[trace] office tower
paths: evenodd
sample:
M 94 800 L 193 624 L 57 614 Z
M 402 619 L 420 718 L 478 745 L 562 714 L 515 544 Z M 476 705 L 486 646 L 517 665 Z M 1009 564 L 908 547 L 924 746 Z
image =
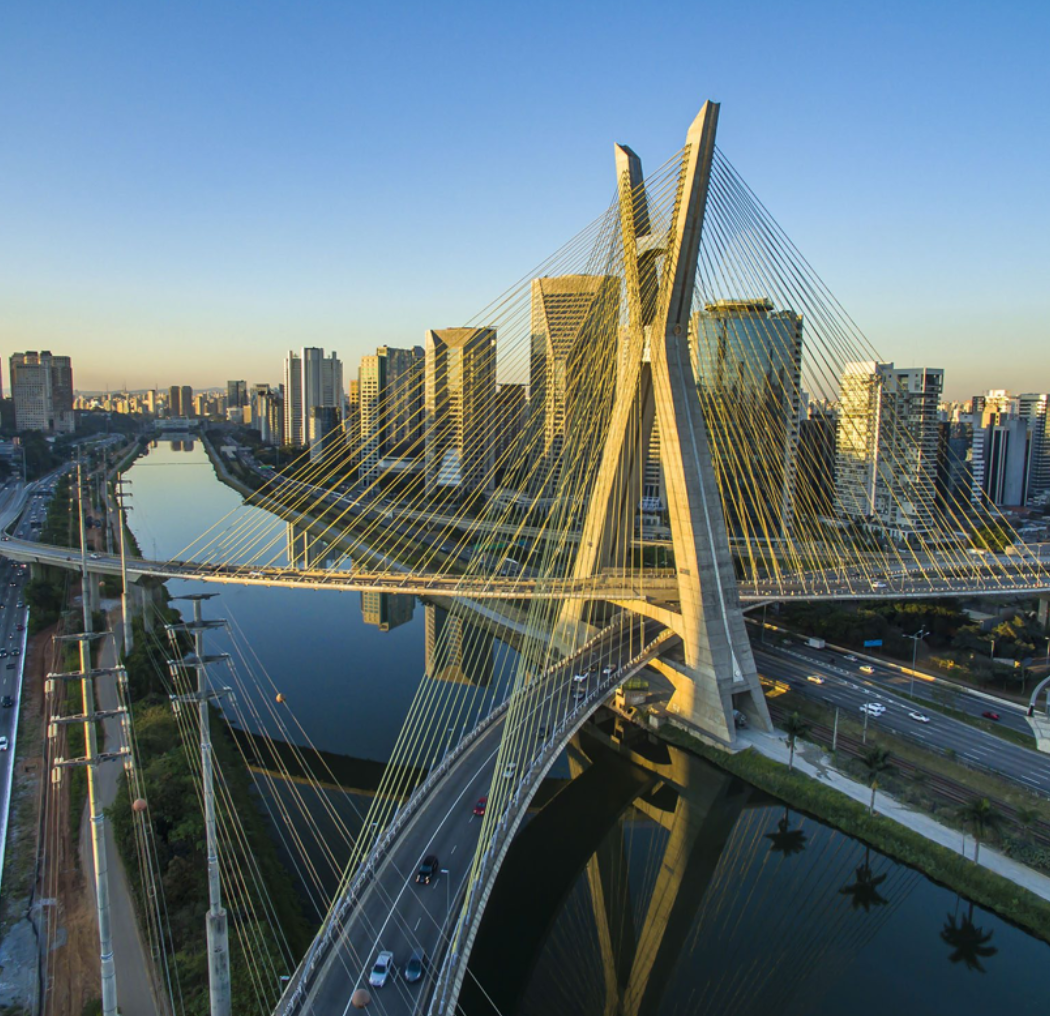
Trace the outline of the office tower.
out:
M 1028 502 L 1031 473 L 1033 462 L 1034 435 L 1027 420 L 1005 413 L 994 412 L 986 408 L 979 425 L 975 422 L 973 434 L 972 500 L 976 504 L 993 504 L 999 506 L 1022 506 Z
M 168 392 L 167 415 L 170 418 L 176 418 L 182 416 L 181 407 L 181 391 L 180 387 L 176 385 L 171 385 Z
M 808 407 L 808 416 L 799 423 L 798 466 L 796 485 L 795 516 L 833 518 L 835 511 L 834 482 L 836 458 L 836 441 L 837 421 L 835 412 L 828 408 L 813 404 Z
M 359 418 L 356 424 L 360 429 L 360 459 L 362 474 L 365 479 L 373 479 L 378 472 L 384 457 L 423 458 L 424 351 L 421 347 L 401 348 L 383 346 L 378 348 L 375 355 L 363 357 L 360 364 L 357 397 Z
M 943 385 L 943 370 L 924 368 L 895 368 L 893 364 L 869 361 L 846 364 L 841 380 L 836 462 L 836 502 L 839 513 L 847 520 L 884 530 L 891 538 L 906 539 L 931 527 L 935 495 L 938 431 L 937 409 Z
M 619 280 L 608 276 L 572 275 L 532 279 L 531 292 L 530 406 L 534 408 L 535 440 L 544 459 L 535 482 L 552 495 L 565 475 L 573 486 L 587 481 L 580 474 L 580 466 L 595 459 L 615 396 L 616 352 L 619 333 Z
M 303 421 L 302 408 L 302 361 L 299 354 L 289 350 L 286 356 L 284 368 L 284 413 L 283 444 L 297 446 L 302 444 Z
M 352 379 L 348 384 L 347 414 L 344 423 L 344 427 L 349 455 L 348 460 L 350 468 L 355 469 L 360 466 L 361 444 L 361 414 L 360 379 Z
M 968 414 L 963 414 L 964 418 L 953 421 L 940 421 L 937 426 L 938 436 L 936 482 L 936 497 L 938 505 L 949 515 L 956 514 L 970 502 L 972 494 L 973 478 L 972 460 L 973 456 L 973 427 Z
M 15 414 L 15 425 L 18 430 L 37 430 L 55 433 L 74 433 L 75 419 L 73 409 L 73 385 L 71 359 L 67 356 L 53 356 L 49 350 L 11 354 L 9 365 L 9 379 Z
M 146 411 L 152 414 L 157 413 L 157 391 L 152 389 L 146 391 L 144 395 L 144 399 Z
M 427 331 L 425 341 L 425 488 L 428 496 L 441 495 L 469 496 L 492 488 L 493 434 L 491 415 L 496 393 L 496 330 L 492 328 L 451 328 Z
M 394 594 L 372 591 L 361 591 L 361 610 L 364 623 L 378 627 L 380 631 L 385 632 L 392 630 L 412 620 L 414 613 L 416 598 L 410 595 Z
M 434 680 L 487 687 L 493 677 L 494 635 L 469 622 L 462 607 L 453 613 L 440 606 L 424 603 L 425 631 L 425 666 L 428 677 Z
M 314 462 L 320 460 L 339 432 L 341 423 L 339 410 L 333 406 L 313 405 L 310 410 L 308 421 L 307 439 L 310 461 Z
M 494 426 L 495 424 L 494 453 L 497 472 L 501 475 L 518 464 L 517 460 L 519 455 L 526 454 L 523 443 L 525 437 L 528 417 L 527 385 L 521 384 L 510 384 L 504 383 L 497 386 Z
M 195 415 L 193 399 L 193 391 L 191 386 L 181 386 L 180 391 L 180 399 L 181 415 L 188 417 Z
M 227 410 L 241 408 L 248 405 L 248 387 L 246 381 L 242 380 L 229 380 L 227 383 Z
M 1025 420 L 1032 434 L 1030 477 L 1028 489 L 1028 502 L 1034 501 L 1050 493 L 1050 409 L 1050 393 L 1027 393 L 1017 396 L 1018 416 Z
M 802 316 L 788 310 L 776 311 L 771 300 L 761 298 L 748 300 L 721 300 L 708 304 L 690 319 L 690 339 L 693 367 L 705 415 L 716 474 L 722 494 L 729 534 L 745 537 L 787 536 L 794 520 L 801 395 Z

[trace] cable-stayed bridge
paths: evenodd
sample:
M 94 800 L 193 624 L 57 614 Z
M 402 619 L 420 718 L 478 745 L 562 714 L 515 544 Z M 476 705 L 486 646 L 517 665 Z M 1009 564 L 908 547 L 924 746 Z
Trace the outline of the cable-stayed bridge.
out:
M 130 561 L 128 580 L 169 579 L 446 597 L 465 615 L 483 601 L 512 601 L 522 607 L 512 674 L 502 700 L 427 673 L 414 701 L 342 885 L 318 937 L 277 1007 L 287 1014 L 345 1011 L 380 949 L 419 950 L 428 957 L 427 974 L 414 988 L 398 980 L 372 1003 L 373 1011 L 454 1013 L 474 940 L 499 869 L 539 783 L 572 738 L 612 691 L 651 667 L 672 687 L 672 706 L 684 721 L 730 745 L 740 722 L 771 729 L 743 619 L 745 604 L 788 599 L 865 599 L 1050 592 L 1049 571 L 988 504 L 974 504 L 969 490 L 937 487 L 933 434 L 939 392 L 923 372 L 885 370 L 882 361 L 714 144 L 719 107 L 707 102 L 690 128 L 684 148 L 648 178 L 630 148 L 616 148 L 617 196 L 607 212 L 467 326 L 427 332 L 425 356 L 386 366 L 384 393 L 362 386 L 355 424 L 325 431 L 321 417 L 302 458 L 171 561 Z M 7 540 L 0 553 L 18 559 L 108 575 L 120 571 L 117 558 Z M 448 864 L 444 912 L 411 883 L 419 859 L 430 852 Z M 800 432 L 804 398 L 838 403 L 837 424 L 824 419 L 808 445 Z M 469 657 L 487 650 L 452 623 L 443 629 L 444 650 Z M 657 516 L 660 539 L 646 540 L 646 516 Z M 471 805 L 486 797 L 482 820 L 471 822 Z

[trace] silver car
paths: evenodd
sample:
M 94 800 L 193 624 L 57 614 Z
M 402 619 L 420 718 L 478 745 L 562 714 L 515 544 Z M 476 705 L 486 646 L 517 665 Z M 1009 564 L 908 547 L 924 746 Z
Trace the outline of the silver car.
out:
M 390 951 L 381 951 L 369 975 L 369 982 L 372 987 L 381 988 L 387 983 L 388 978 L 392 977 L 394 972 L 394 954 Z

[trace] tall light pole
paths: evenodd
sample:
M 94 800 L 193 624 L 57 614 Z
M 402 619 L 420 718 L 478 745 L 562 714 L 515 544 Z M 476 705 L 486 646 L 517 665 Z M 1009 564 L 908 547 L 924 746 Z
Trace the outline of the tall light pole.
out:
M 119 477 L 114 480 L 114 491 L 118 509 L 117 516 L 117 523 L 119 527 L 119 546 L 121 565 L 121 575 L 122 591 L 121 602 L 124 650 L 125 658 L 132 647 L 133 637 L 129 606 L 129 595 L 127 575 L 126 542 L 125 532 L 126 524 L 126 512 L 129 510 L 124 500 L 129 496 L 122 486 L 131 482 Z
M 910 679 L 909 696 L 913 698 L 915 670 L 917 663 L 917 647 L 919 643 L 929 632 L 923 627 L 913 635 L 905 636 L 913 641 L 913 658 Z
M 222 904 L 213 780 L 213 755 L 210 734 L 210 702 L 229 693 L 229 688 L 209 690 L 206 670 L 209 664 L 230 659 L 227 653 L 207 656 L 202 651 L 205 630 L 225 627 L 225 620 L 203 620 L 201 602 L 218 594 L 194 594 L 178 598 L 193 601 L 193 622 L 165 626 L 169 632 L 188 632 L 192 634 L 195 651 L 189 656 L 168 661 L 173 677 L 179 667 L 197 670 L 197 687 L 195 692 L 173 696 L 173 703 L 177 709 L 179 702 L 195 702 L 198 708 L 206 837 L 209 896 L 209 909 L 206 919 L 211 1016 L 231 1016 L 231 992 L 227 914 Z

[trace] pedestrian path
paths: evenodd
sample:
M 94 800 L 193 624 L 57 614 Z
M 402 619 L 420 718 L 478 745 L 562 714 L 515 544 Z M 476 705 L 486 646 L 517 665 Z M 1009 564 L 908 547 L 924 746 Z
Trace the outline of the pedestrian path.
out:
M 890 819 L 948 849 L 962 852 L 972 859 L 974 842 L 972 838 L 939 822 L 934 818 L 901 803 L 880 791 L 876 801 L 876 809 L 879 815 Z M 870 787 L 858 782 L 834 768 L 830 756 L 819 749 L 813 750 L 807 744 L 805 752 L 795 751 L 794 768 L 836 789 L 867 807 L 871 796 Z M 979 864 L 1050 902 L 1050 878 L 1004 855 L 990 846 L 981 844 Z M 768 734 L 752 729 L 738 731 L 739 741 L 771 759 L 787 766 L 790 754 L 785 735 L 779 732 Z

